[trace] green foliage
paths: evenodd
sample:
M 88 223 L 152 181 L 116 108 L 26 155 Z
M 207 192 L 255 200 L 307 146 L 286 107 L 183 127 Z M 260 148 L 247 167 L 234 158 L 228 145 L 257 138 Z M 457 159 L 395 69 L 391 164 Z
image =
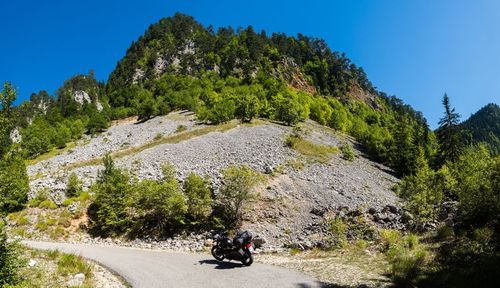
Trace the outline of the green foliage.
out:
M 315 121 L 322 125 L 329 125 L 332 118 L 333 109 L 329 104 L 326 99 L 318 97 L 315 102 L 314 100 L 312 103 L 310 109 L 310 118 Z
M 244 166 L 238 167 L 232 166 L 222 171 L 223 178 L 222 182 L 222 186 L 217 194 L 215 206 L 215 214 L 222 222 L 226 229 L 231 229 L 239 227 L 247 203 L 252 197 L 251 191 L 260 180 L 259 175 L 248 167 Z
M 327 232 L 329 233 L 331 244 L 336 247 L 340 248 L 344 247 L 347 243 L 347 238 L 346 234 L 348 227 L 341 218 L 337 217 L 328 220 L 326 224 L 327 224 Z
M 286 123 L 288 125 L 296 125 L 299 121 L 304 119 L 304 115 L 305 111 L 303 106 L 299 102 L 298 97 L 296 93 L 291 92 L 284 95 L 279 93 L 273 98 L 272 102 L 275 110 L 274 114 L 274 118 L 279 121 Z
M 26 170 L 26 167 L 23 159 L 16 155 L 9 153 L 0 160 L 0 213 L 16 211 L 23 208 L 27 200 L 29 188 L 29 181 Z
M 500 220 L 500 198 L 498 193 L 500 180 L 500 157 L 492 157 L 487 147 L 483 145 L 466 148 L 455 162 L 449 162 L 436 172 L 425 167 L 414 176 L 406 176 L 401 182 L 398 190 L 404 198 L 409 199 L 408 206 L 420 221 L 434 220 L 436 216 L 436 210 L 444 200 L 458 200 L 458 212 L 453 220 L 455 224 L 453 228 L 445 226 L 439 229 L 436 235 L 436 239 L 445 239 L 448 243 L 439 247 L 432 271 L 427 271 L 427 279 L 421 279 L 422 286 L 431 287 L 469 287 L 477 283 L 482 283 L 487 287 L 495 287 L 497 276 L 497 268 L 500 262 L 500 244 L 497 226 Z
M 449 188 L 446 182 L 447 180 L 447 170 L 444 168 L 438 172 L 431 170 L 426 163 L 425 165 L 421 167 L 415 175 L 407 176 L 399 183 L 395 187 L 397 193 L 403 198 L 409 200 L 406 204 L 406 209 L 416 217 L 416 227 L 420 227 L 423 223 L 436 219 L 439 205 L 444 199 L 446 191 Z
M 465 139 L 464 142 L 472 141 L 472 142 L 477 144 L 481 142 L 485 143 L 494 155 L 500 155 L 500 106 L 496 104 L 490 103 L 479 110 L 461 124 L 462 128 L 467 131 L 464 136 L 469 139 Z
M 437 131 L 437 136 L 440 147 L 440 163 L 442 164 L 448 161 L 456 161 L 462 152 L 464 146 L 463 139 L 463 135 L 460 125 L 460 115 L 456 113 L 454 108 L 451 108 L 449 101 L 449 97 L 445 94 L 443 98 L 443 104 L 445 111 L 443 118 L 440 119 L 439 124 L 440 125 Z
M 73 197 L 77 197 L 81 194 L 82 190 L 82 184 L 79 179 L 76 173 L 72 172 L 69 176 L 65 192 L 66 197 L 70 198 Z
M 163 181 L 167 181 L 167 182 L 176 180 L 176 172 L 175 168 L 172 164 L 167 162 L 162 165 L 161 168 L 163 176 Z
M 417 284 L 423 279 L 425 279 L 425 273 L 429 270 L 427 266 L 430 261 L 430 258 L 428 248 L 420 244 L 418 236 L 414 234 L 402 235 L 398 230 L 382 229 L 379 234 L 380 235 L 379 242 L 382 251 L 388 259 L 390 266 L 388 273 L 388 275 L 397 287 L 421 287 Z
M 107 155 L 104 159 L 104 169 L 99 172 L 97 183 L 90 189 L 96 195 L 88 210 L 90 219 L 91 231 L 94 235 L 107 236 L 127 235 L 129 237 L 134 237 L 146 235 L 153 235 L 159 237 L 164 237 L 194 226 L 201 227 L 202 221 L 208 220 L 212 205 L 211 192 L 208 180 L 191 173 L 185 180 L 182 191 L 179 183 L 175 177 L 176 173 L 173 165 L 167 163 L 162 166 L 163 178 L 159 180 L 152 180 L 132 181 L 124 171 L 115 167 L 112 158 Z
M 41 204 L 40 203 L 48 199 L 48 193 L 46 189 L 41 189 L 43 190 L 39 190 L 35 196 L 33 198 L 29 200 L 28 205 L 31 207 L 37 207 Z
M 357 158 L 357 156 L 353 150 L 350 145 L 346 144 L 343 144 L 340 148 L 341 153 L 342 151 L 342 156 L 345 160 L 352 161 Z
M 424 271 L 426 262 L 428 262 L 428 253 L 424 250 L 405 249 L 402 251 L 398 251 L 398 253 L 391 257 L 390 262 L 390 266 L 391 264 L 389 275 L 393 282 L 397 287 L 416 287 L 417 283 L 425 277 Z
M 135 192 L 132 197 L 133 205 L 130 207 L 136 211 L 130 213 L 134 215 L 134 233 L 154 234 L 163 235 L 177 231 L 184 223 L 184 219 L 188 206 L 177 181 L 175 180 L 160 182 L 152 180 L 142 180 L 134 185 L 133 190 Z
M 103 158 L 104 165 L 104 169 L 99 172 L 97 183 L 91 187 L 91 192 L 95 193 L 95 199 L 88 209 L 88 213 L 90 220 L 89 222 L 92 233 L 105 236 L 116 235 L 125 233 L 130 224 L 130 219 L 127 214 L 126 210 L 129 198 L 132 193 L 132 186 L 129 182 L 129 177 L 126 173 L 119 169 L 115 168 L 113 160 L 108 155 Z
M 243 122 L 250 122 L 254 117 L 258 116 L 258 112 L 260 109 L 260 103 L 258 98 L 254 94 L 250 94 L 243 95 L 238 99 L 236 108 L 235 113 L 235 117 Z
M 0 287 L 9 287 L 9 285 L 15 285 L 19 280 L 18 270 L 19 270 L 21 263 L 19 259 L 18 247 L 17 247 L 15 242 L 8 241 L 7 236 L 5 230 L 5 224 L 2 218 L 0 221 Z
M 187 198 L 188 213 L 188 217 L 192 219 L 193 222 L 199 222 L 207 219 L 212 210 L 212 194 L 210 186 L 209 178 L 203 178 L 191 172 L 186 178 L 184 182 L 183 189 L 185 194 Z
M 86 127 L 87 133 L 93 135 L 104 131 L 108 128 L 109 122 L 108 124 L 108 119 L 101 113 L 95 111 L 91 113 L 90 112 L 88 123 L 87 121 Z
M 17 94 L 15 90 L 10 83 L 6 82 L 0 92 L 0 157 L 4 155 L 8 150 L 8 148 L 11 143 L 10 137 L 9 137 L 14 125 L 16 113 L 13 107 L 13 104 L 17 96 Z
M 138 121 L 146 121 L 150 119 L 150 118 L 159 114 L 159 110 L 158 105 L 155 100 L 152 93 L 149 90 L 141 89 L 138 95 L 138 101 L 136 109 L 138 114 Z

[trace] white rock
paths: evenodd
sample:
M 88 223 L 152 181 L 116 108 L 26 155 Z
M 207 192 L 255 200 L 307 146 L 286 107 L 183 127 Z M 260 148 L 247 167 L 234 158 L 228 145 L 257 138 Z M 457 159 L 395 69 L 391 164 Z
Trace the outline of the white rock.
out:
M 84 104 L 85 102 L 87 103 L 91 103 L 91 99 L 87 92 L 83 91 L 75 91 L 74 95 L 73 96 L 75 101 L 80 104 Z
M 32 259 L 30 259 L 28 263 L 28 266 L 32 268 L 32 267 L 36 266 L 37 262 L 36 260 Z
M 84 274 L 82 273 L 81 273 L 74 275 L 73 278 L 79 280 L 81 280 L 83 282 L 85 279 L 86 278 Z

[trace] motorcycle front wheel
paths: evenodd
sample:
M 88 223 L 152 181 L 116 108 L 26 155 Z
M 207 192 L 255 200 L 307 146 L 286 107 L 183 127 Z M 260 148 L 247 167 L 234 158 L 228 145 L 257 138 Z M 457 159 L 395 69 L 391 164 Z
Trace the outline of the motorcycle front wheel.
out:
M 214 258 L 219 261 L 223 261 L 225 257 L 225 256 L 221 250 L 217 246 L 213 246 L 211 250 L 211 253 Z
M 249 256 L 243 260 L 241 261 L 243 265 L 248 266 L 252 265 L 254 258 L 253 260 L 253 255 L 251 254 L 249 254 Z

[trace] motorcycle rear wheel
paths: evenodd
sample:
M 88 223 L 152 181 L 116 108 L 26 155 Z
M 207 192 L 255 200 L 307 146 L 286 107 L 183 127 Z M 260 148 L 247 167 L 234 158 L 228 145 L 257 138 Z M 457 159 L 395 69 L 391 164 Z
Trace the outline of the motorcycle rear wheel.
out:
M 211 250 L 211 253 L 214 258 L 219 261 L 223 261 L 225 257 L 225 256 L 222 252 L 217 246 L 213 246 Z

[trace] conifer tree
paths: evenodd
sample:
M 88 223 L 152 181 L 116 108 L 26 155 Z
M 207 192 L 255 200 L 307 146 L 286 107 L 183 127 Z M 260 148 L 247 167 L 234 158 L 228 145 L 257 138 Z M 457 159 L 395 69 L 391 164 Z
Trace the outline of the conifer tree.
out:
M 442 103 L 445 109 L 444 116 L 440 119 L 439 124 L 440 125 L 437 132 L 437 137 L 440 148 L 440 161 L 439 161 L 441 165 L 448 161 L 456 161 L 460 155 L 462 150 L 464 146 L 461 133 L 461 129 L 459 125 L 460 121 L 460 116 L 450 104 L 449 98 L 445 92 Z

